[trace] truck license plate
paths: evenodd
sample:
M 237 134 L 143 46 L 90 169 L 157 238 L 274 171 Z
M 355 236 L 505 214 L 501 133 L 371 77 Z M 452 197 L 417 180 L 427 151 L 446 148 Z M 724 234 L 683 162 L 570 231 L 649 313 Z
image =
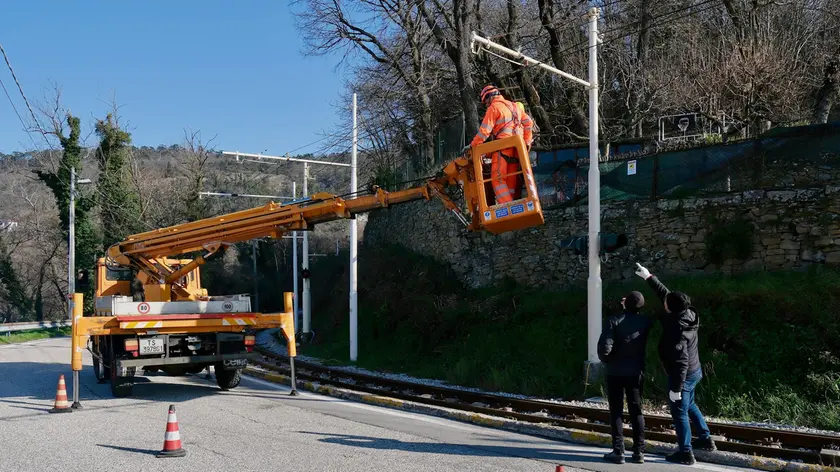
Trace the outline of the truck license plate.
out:
M 148 338 L 139 338 L 139 355 L 158 354 L 164 354 L 164 341 L 162 337 L 152 337 Z

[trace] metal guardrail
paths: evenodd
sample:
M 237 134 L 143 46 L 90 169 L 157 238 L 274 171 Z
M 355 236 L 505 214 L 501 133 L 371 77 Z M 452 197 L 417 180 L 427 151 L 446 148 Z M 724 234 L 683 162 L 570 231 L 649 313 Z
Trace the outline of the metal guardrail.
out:
M 13 332 L 50 328 L 71 327 L 71 320 L 62 320 L 60 321 L 29 322 L 8 323 L 0 324 L 0 334 L 5 333 L 9 335 Z

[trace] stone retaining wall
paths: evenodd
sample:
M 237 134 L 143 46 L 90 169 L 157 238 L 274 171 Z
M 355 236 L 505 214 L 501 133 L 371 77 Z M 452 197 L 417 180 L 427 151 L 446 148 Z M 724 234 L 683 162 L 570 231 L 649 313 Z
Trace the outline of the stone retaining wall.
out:
M 661 274 L 706 274 L 802 268 L 810 264 L 839 264 L 840 257 L 840 187 L 829 186 L 825 188 L 747 191 L 716 197 L 650 201 L 631 201 L 602 204 L 602 233 L 627 233 L 630 243 L 602 264 L 602 280 L 630 279 L 636 261 Z M 588 273 L 585 259 L 581 260 L 568 249 L 559 247 L 560 240 L 587 232 L 587 207 L 583 206 L 546 210 L 544 226 L 496 236 L 485 234 L 463 234 L 461 225 L 437 201 L 412 203 L 372 213 L 365 227 L 363 245 L 374 245 L 396 243 L 451 265 L 469 287 L 488 286 L 508 277 L 529 286 L 554 287 L 585 283 Z

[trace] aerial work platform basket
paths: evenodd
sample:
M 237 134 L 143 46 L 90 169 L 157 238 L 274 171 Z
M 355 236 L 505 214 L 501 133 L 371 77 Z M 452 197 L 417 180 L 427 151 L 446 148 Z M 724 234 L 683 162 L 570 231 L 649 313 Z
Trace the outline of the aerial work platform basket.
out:
M 472 147 L 467 156 L 472 164 L 477 185 L 476 205 L 476 216 L 481 227 L 494 234 L 538 226 L 544 224 L 544 218 L 531 166 L 531 162 L 522 137 L 515 135 L 511 137 L 491 141 Z M 501 174 L 501 178 L 508 180 L 510 176 L 516 176 L 516 185 L 510 189 L 514 196 L 514 201 L 497 204 L 493 188 L 492 157 L 501 150 L 514 159 L 510 162 L 518 163 L 518 168 L 509 164 L 507 172 Z

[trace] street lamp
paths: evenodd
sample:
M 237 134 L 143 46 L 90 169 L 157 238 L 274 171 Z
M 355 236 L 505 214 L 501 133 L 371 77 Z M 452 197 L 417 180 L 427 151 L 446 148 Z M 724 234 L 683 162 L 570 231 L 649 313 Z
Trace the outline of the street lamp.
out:
M 76 180 L 75 167 L 71 167 L 70 172 L 70 193 L 69 216 L 69 238 L 68 247 L 69 251 L 68 280 L 68 297 L 69 301 L 68 308 L 68 316 L 72 322 L 73 316 L 73 295 L 75 292 L 75 210 L 76 184 L 84 185 L 93 183 L 90 179 L 86 178 Z
M 71 167 L 70 172 L 70 193 L 69 216 L 68 269 L 68 316 L 71 322 L 71 326 L 75 324 L 74 316 L 75 270 L 75 190 L 76 184 L 90 184 L 93 182 L 89 179 L 82 179 L 76 180 L 75 167 Z M 79 372 L 74 370 L 73 373 L 73 404 L 71 405 L 73 409 L 82 408 L 78 398 L 79 384 Z

